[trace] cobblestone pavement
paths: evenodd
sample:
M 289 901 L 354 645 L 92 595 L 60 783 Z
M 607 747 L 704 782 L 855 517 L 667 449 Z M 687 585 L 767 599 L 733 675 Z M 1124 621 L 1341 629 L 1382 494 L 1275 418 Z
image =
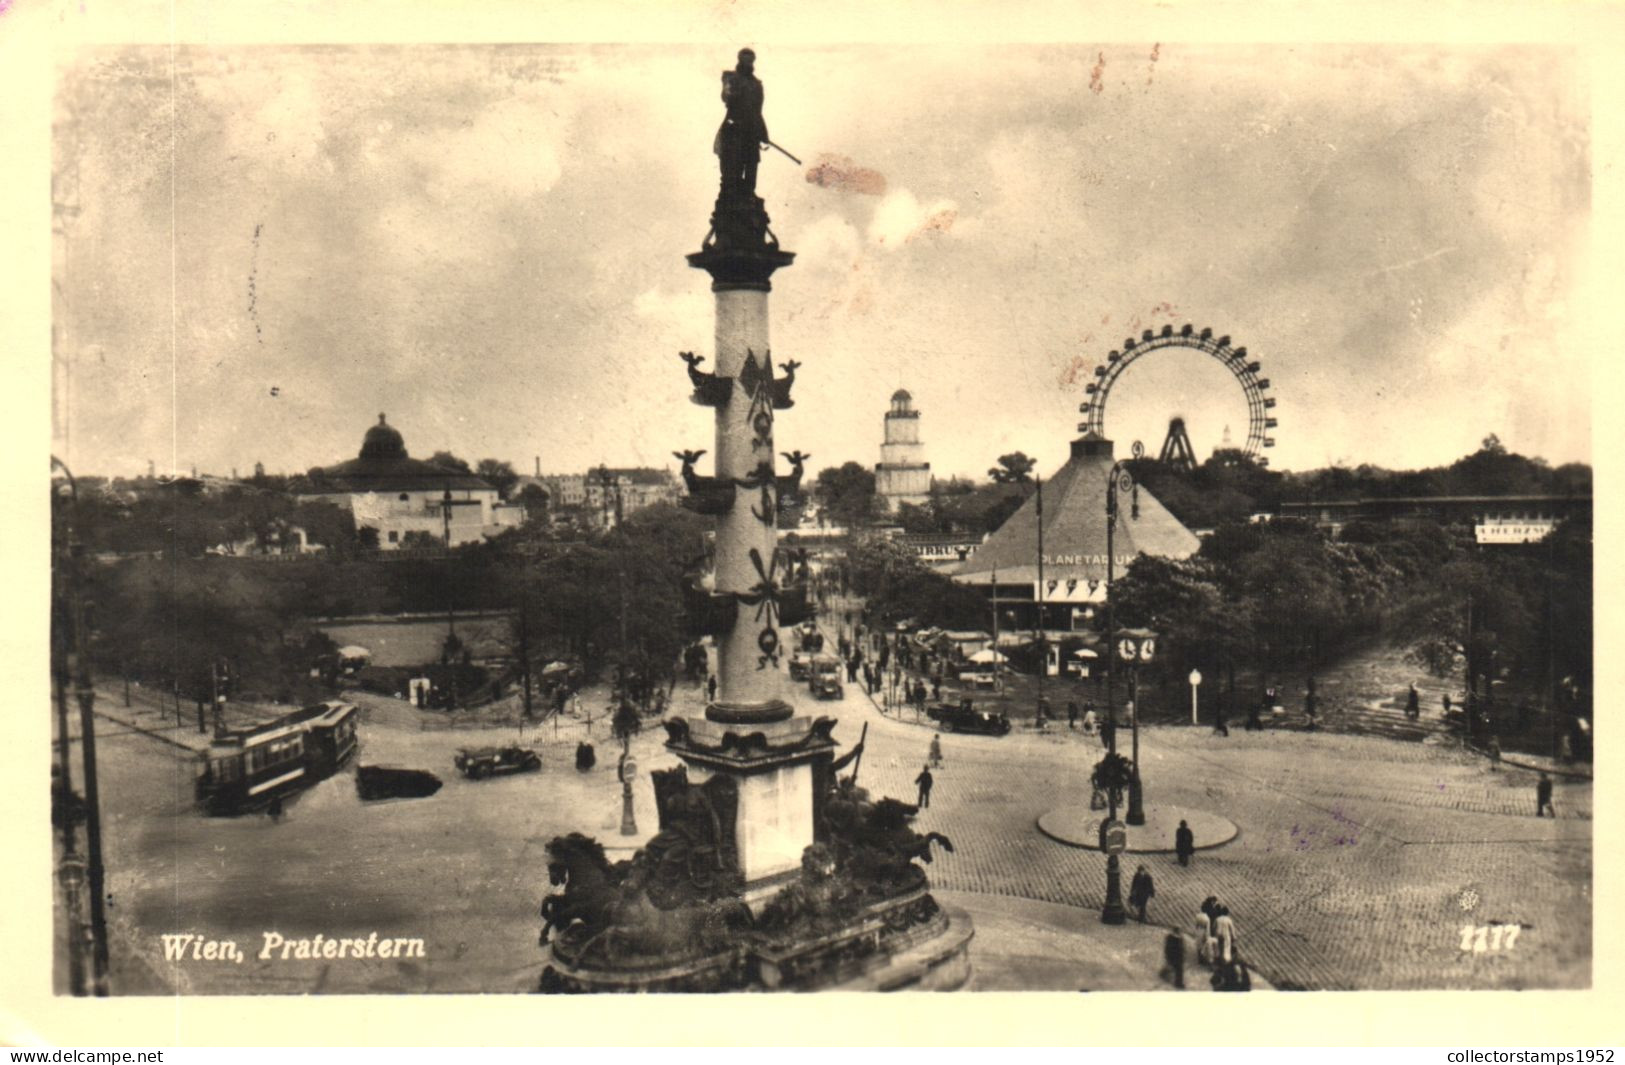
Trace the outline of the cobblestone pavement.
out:
M 326 782 L 290 804 L 284 820 L 200 818 L 190 806 L 193 755 L 108 721 L 101 748 L 116 961 L 121 990 L 235 992 L 524 990 L 534 978 L 542 848 L 552 835 L 576 829 L 596 835 L 618 858 L 648 838 L 656 822 L 647 771 L 674 763 L 658 727 L 638 737 L 637 836 L 619 836 L 620 792 L 602 718 L 591 725 L 600 768 L 585 775 L 568 768 L 585 719 L 525 730 L 522 741 L 543 749 L 542 773 L 478 783 L 460 779 L 449 766 L 454 747 L 516 739 L 514 728 L 446 729 L 444 719 L 393 700 L 355 695 L 364 709 L 363 761 L 432 767 L 447 783 L 433 800 L 359 805 L 347 776 Z M 1209 893 L 1232 907 L 1242 953 L 1263 977 L 1284 988 L 1496 988 L 1589 986 L 1591 962 L 1592 791 L 1589 782 L 1556 781 L 1557 819 L 1534 818 L 1534 773 L 1489 764 L 1456 748 L 1367 737 L 1278 730 L 1213 738 L 1205 729 L 1163 727 L 1141 732 L 1146 801 L 1212 809 L 1238 824 L 1241 835 L 1180 868 L 1170 855 L 1127 856 L 1124 881 L 1142 860 L 1158 882 L 1150 919 L 1187 928 Z M 1104 902 L 1104 857 L 1047 839 L 1035 825 L 1039 814 L 1068 802 L 1088 804 L 1087 774 L 1101 746 L 1063 728 L 1045 733 L 941 737 L 945 760 L 919 827 L 946 833 L 957 847 L 927 867 L 936 888 L 988 900 L 1028 900 L 1080 921 L 1079 935 L 1104 934 L 1094 917 Z M 257 943 L 260 931 L 345 933 L 373 928 L 428 936 L 432 966 L 327 967 L 314 963 L 173 966 L 156 955 L 158 933 L 197 930 Z M 799 713 L 838 717 L 837 740 L 850 745 L 869 726 L 860 784 L 912 802 L 932 730 L 883 716 L 852 684 L 843 700 L 819 703 L 798 695 Z M 1002 945 L 978 935 L 990 968 L 996 955 L 1031 957 L 1034 990 L 1053 972 L 1061 989 L 1076 989 L 1076 972 L 1053 962 L 1073 931 L 1044 944 L 1043 922 L 1026 922 L 1032 942 Z M 1519 924 L 1511 948 L 1500 934 L 1476 951 L 1476 927 Z M 701 713 L 698 688 L 678 685 L 674 712 Z
M 1158 884 L 1151 919 L 1188 927 L 1206 895 L 1217 895 L 1236 916 L 1243 955 L 1277 986 L 1334 989 L 1585 987 L 1590 985 L 1592 794 L 1588 782 L 1557 782 L 1555 820 L 1534 818 L 1534 773 L 1489 765 L 1458 748 L 1358 736 L 1276 730 L 1216 737 L 1205 729 L 1161 727 L 1141 730 L 1147 807 L 1163 802 L 1214 809 L 1241 826 L 1236 841 L 1199 854 L 1183 869 L 1167 854 L 1142 859 Z M 957 849 L 930 866 L 933 884 L 945 890 L 999 894 L 1098 910 L 1105 900 L 1104 856 L 1051 842 L 1035 828 L 1038 815 L 1067 801 L 1088 804 L 1087 773 L 1101 752 L 1098 741 L 1062 728 L 1044 734 L 1017 732 L 1005 737 L 942 735 L 944 762 L 920 826 L 949 834 Z M 852 743 L 859 721 L 871 723 L 861 783 L 876 791 L 912 800 L 931 730 L 882 716 L 872 702 L 856 694 L 831 707 L 843 719 L 837 737 Z M 1462 950 L 1464 926 L 1521 925 L 1511 950 Z M 1131 854 L 1122 863 L 1125 880 L 1142 860 Z

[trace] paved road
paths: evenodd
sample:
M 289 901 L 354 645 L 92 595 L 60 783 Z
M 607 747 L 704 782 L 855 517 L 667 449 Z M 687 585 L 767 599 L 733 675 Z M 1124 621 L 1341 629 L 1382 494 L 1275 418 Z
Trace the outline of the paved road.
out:
M 651 833 L 656 818 L 646 777 L 636 790 L 639 836 L 620 837 L 620 793 L 601 719 L 594 723 L 601 768 L 583 775 L 569 767 L 584 721 L 542 730 L 543 773 L 474 783 L 454 776 L 449 762 L 455 747 L 513 738 L 512 728 L 476 731 L 425 729 L 438 719 L 396 701 L 363 696 L 362 761 L 433 768 L 447 783 L 432 800 L 361 804 L 347 775 L 333 778 L 289 804 L 285 818 L 206 819 L 190 809 L 192 767 L 185 751 L 112 725 L 100 745 L 117 986 L 130 991 L 497 991 L 526 989 L 538 965 L 536 909 L 545 891 L 542 848 L 555 833 L 585 830 L 612 847 L 635 847 Z M 1158 887 L 1151 920 L 1188 926 L 1208 893 L 1227 901 L 1236 916 L 1242 951 L 1278 986 L 1321 988 L 1579 987 L 1589 985 L 1591 950 L 1591 790 L 1588 783 L 1558 783 L 1556 820 L 1534 819 L 1532 773 L 1500 769 L 1448 749 L 1367 737 L 1275 732 L 1212 738 L 1204 731 L 1167 728 L 1141 734 L 1148 803 L 1211 806 L 1241 826 L 1239 838 L 1181 868 L 1165 855 L 1147 857 Z M 948 833 L 957 848 L 928 867 L 941 890 L 1049 905 L 1035 935 L 1056 948 L 1070 912 L 1083 934 L 1093 934 L 1104 893 L 1104 859 L 1043 837 L 1035 819 L 1054 805 L 1087 802 L 1086 776 L 1100 746 L 1063 728 L 1044 735 L 942 736 L 945 760 L 921 827 Z M 848 745 L 869 725 L 860 784 L 910 801 L 932 731 L 887 717 L 851 684 L 841 701 L 797 700 L 803 713 L 835 716 L 837 738 Z M 262 935 L 365 935 L 424 937 L 429 961 L 350 962 L 259 960 Z M 163 962 L 159 933 L 191 931 L 239 940 L 251 956 L 241 964 Z M 1463 926 L 1520 923 L 1513 950 L 1462 951 Z M 644 771 L 671 763 L 658 729 L 633 745 Z M 678 686 L 676 711 L 699 713 L 699 690 Z M 1032 980 L 1065 970 L 1034 963 Z M 1023 956 L 1044 955 L 1029 942 Z

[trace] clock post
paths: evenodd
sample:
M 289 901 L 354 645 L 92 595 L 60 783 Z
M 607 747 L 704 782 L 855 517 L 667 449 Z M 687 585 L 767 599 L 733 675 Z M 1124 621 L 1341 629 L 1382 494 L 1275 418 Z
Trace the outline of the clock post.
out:
M 1132 734 L 1132 753 L 1128 811 L 1125 818 L 1128 824 L 1137 826 L 1145 824 L 1142 789 L 1139 766 L 1138 719 L 1138 668 L 1141 663 L 1151 661 L 1155 654 L 1156 634 L 1148 629 L 1119 629 L 1116 651 L 1118 656 L 1130 665 L 1130 722 Z

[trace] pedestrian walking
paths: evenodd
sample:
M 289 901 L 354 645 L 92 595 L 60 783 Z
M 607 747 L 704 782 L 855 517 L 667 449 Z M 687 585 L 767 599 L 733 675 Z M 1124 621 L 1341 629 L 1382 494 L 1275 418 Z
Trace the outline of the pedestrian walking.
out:
M 1214 934 L 1212 912 L 1216 905 L 1216 901 L 1211 897 L 1203 903 L 1199 911 L 1195 925 L 1198 961 L 1203 964 L 1213 964 L 1217 955 L 1217 940 Z
M 1186 820 L 1181 820 L 1175 834 L 1175 850 L 1180 865 L 1188 866 L 1191 857 L 1194 853 L 1194 835 Z
M 1214 932 L 1217 943 L 1216 964 L 1228 965 L 1235 961 L 1236 933 L 1234 922 L 1226 905 L 1218 904 L 1215 911 Z
M 578 744 L 575 757 L 575 767 L 580 772 L 587 772 L 594 768 L 596 761 L 596 756 L 592 744 L 583 741 Z
M 929 748 L 929 765 L 941 767 L 942 762 L 942 750 L 939 736 L 933 734 Z
M 1547 774 L 1542 772 L 1536 785 L 1537 797 L 1537 817 L 1545 816 L 1547 810 L 1551 810 L 1551 817 L 1556 818 L 1555 808 L 1552 801 L 1553 785 L 1551 780 Z
M 931 688 L 931 697 L 933 701 L 940 701 L 941 697 L 941 677 L 938 675 L 932 677 Z
M 934 781 L 929 765 L 925 765 L 915 781 L 918 787 L 918 800 L 917 805 L 922 809 L 928 808 L 930 796 Z
M 1310 678 L 1305 696 L 1304 709 L 1307 720 L 1307 729 L 1311 731 L 1316 729 L 1317 698 L 1313 678 Z
M 1091 735 L 1095 733 L 1097 725 L 1097 721 L 1095 711 L 1092 703 L 1086 702 L 1082 720 L 1082 731 L 1087 735 Z
M 874 675 L 873 668 L 866 662 L 862 668 L 862 673 L 864 685 L 864 691 L 873 693 L 874 688 Z
M 1502 757 L 1502 752 L 1498 737 L 1492 736 L 1489 741 L 1488 750 L 1492 771 L 1499 770 Z
M 1217 967 L 1210 980 L 1213 990 L 1227 992 L 1251 991 L 1250 973 L 1245 963 L 1238 959 L 1228 964 Z
M 1147 919 L 1146 909 L 1155 892 L 1153 878 L 1142 863 L 1138 868 L 1131 882 L 1129 899 L 1131 906 L 1135 908 L 1137 918 L 1140 923 L 1146 923 Z
M 1186 951 L 1184 937 L 1177 929 L 1172 929 L 1167 935 L 1164 942 L 1165 974 L 1172 986 L 1178 989 L 1185 989 L 1184 975 Z
M 1406 710 L 1406 715 L 1408 719 L 1415 720 L 1419 718 L 1419 694 L 1414 682 L 1409 685 L 1407 697 Z
M 706 684 L 708 701 L 715 702 L 718 684 L 716 676 L 713 672 L 708 678 Z
M 1075 729 L 1079 713 L 1078 704 L 1073 700 L 1067 701 L 1067 712 L 1068 726 L 1069 730 Z

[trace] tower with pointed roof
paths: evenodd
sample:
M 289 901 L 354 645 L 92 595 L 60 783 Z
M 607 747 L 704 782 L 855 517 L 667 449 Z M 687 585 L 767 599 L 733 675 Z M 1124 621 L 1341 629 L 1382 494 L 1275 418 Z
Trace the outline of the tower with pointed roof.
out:
M 925 505 L 929 500 L 931 477 L 929 463 L 924 461 L 919 426 L 920 412 L 913 407 L 913 396 L 905 389 L 899 389 L 892 395 L 890 408 L 884 416 L 884 430 L 880 462 L 876 467 L 876 491 L 887 513 L 894 515 L 902 504 Z

